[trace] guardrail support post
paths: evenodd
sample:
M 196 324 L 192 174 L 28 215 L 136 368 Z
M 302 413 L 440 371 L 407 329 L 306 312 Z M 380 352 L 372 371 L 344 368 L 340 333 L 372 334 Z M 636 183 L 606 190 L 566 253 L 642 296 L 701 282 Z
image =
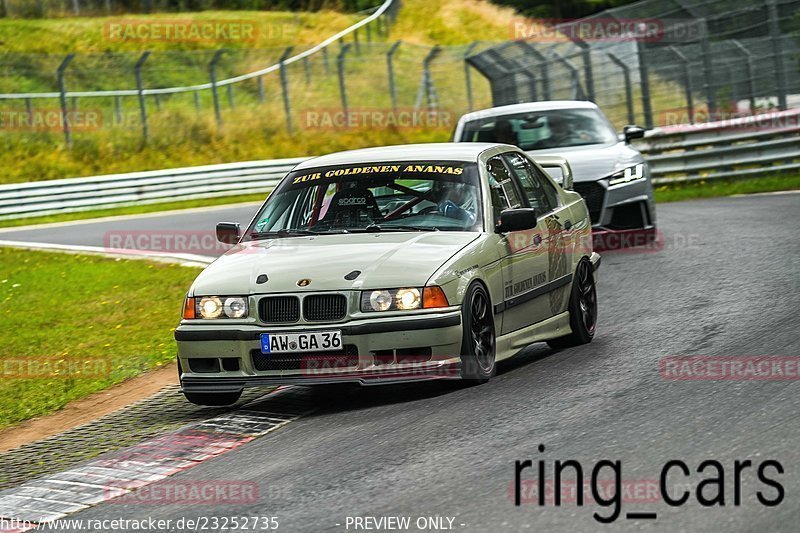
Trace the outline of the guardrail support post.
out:
M 228 83 L 227 88 L 227 92 L 229 107 L 230 109 L 234 109 L 235 105 L 234 104 L 234 96 L 233 85 Z
M 630 67 L 624 62 L 611 52 L 606 52 L 606 54 L 615 65 L 622 69 L 625 87 L 627 118 L 629 124 L 635 124 L 635 116 L 630 71 Z
M 652 129 L 654 124 L 653 119 L 652 107 L 649 80 L 649 74 L 644 44 L 641 40 L 637 40 L 636 44 L 638 57 L 641 91 L 642 105 L 646 129 Z
M 328 48 L 327 46 L 322 49 L 324 68 L 326 76 L 330 75 L 330 69 L 328 53 Z
M 342 106 L 345 117 L 345 121 L 347 121 L 348 105 L 346 90 L 344 66 L 345 56 L 350 47 L 350 42 L 342 45 L 341 49 L 337 57 L 337 68 L 340 94 Z
M 777 88 L 778 106 L 780 110 L 787 110 L 787 88 L 785 68 L 782 56 L 781 35 L 779 24 L 776 0 L 767 0 L 767 4 L 769 17 L 769 30 L 772 47 L 773 59 L 777 80 Z
M 470 65 L 467 59 L 479 43 L 477 41 L 469 44 L 463 55 L 463 65 L 465 81 L 465 86 L 467 102 L 467 107 L 470 112 L 473 110 L 473 98 L 471 82 L 471 76 Z
M 64 72 L 70 63 L 75 58 L 74 54 L 68 54 L 57 69 L 57 77 L 60 96 L 60 100 L 64 134 L 66 143 L 69 149 L 72 147 L 72 141 L 69 121 L 64 80 Z
M 357 29 L 353 31 L 353 39 L 354 39 L 353 43 L 355 47 L 356 54 L 360 55 L 361 51 L 360 49 L 360 45 L 358 33 L 358 29 Z
M 219 99 L 216 74 L 216 67 L 225 49 L 221 49 L 216 51 L 209 64 L 209 73 L 212 92 L 214 110 L 217 123 L 220 128 L 222 125 L 222 120 Z
M 306 83 L 309 84 L 311 81 L 310 63 L 308 57 L 309 56 L 307 56 L 303 58 L 303 60 L 304 70 Z
M 26 109 L 26 113 L 28 116 L 29 123 L 32 123 L 33 119 L 33 114 L 32 103 L 30 98 L 26 98 L 25 101 Z
M 677 56 L 682 63 L 682 72 L 684 81 L 685 93 L 689 121 L 690 125 L 694 123 L 695 116 L 694 109 L 693 93 L 691 79 L 691 74 L 690 61 L 688 57 L 673 46 L 669 46 L 668 48 L 673 54 Z
M 74 14 L 76 15 L 80 15 L 80 7 L 79 0 L 72 0 Z
M 394 55 L 397 51 L 402 42 L 403 41 L 396 41 L 390 48 L 386 56 L 388 76 L 388 81 L 393 111 L 396 113 L 397 109 L 397 96 L 394 76 L 393 59 Z
M 140 119 L 142 127 L 143 137 L 143 142 L 147 143 L 149 138 L 148 121 L 146 106 L 146 100 L 143 91 L 143 85 L 141 71 L 142 67 L 150 55 L 151 51 L 146 51 L 140 57 L 134 67 L 134 72 L 136 80 L 138 97 L 140 112 Z
M 291 108 L 288 89 L 288 82 L 285 62 L 293 50 L 292 46 L 285 49 L 279 60 L 280 68 L 280 79 L 282 90 L 284 108 L 287 130 L 290 134 L 292 133 Z
M 197 112 L 200 112 L 201 108 L 200 102 L 199 91 L 194 91 L 194 104 Z

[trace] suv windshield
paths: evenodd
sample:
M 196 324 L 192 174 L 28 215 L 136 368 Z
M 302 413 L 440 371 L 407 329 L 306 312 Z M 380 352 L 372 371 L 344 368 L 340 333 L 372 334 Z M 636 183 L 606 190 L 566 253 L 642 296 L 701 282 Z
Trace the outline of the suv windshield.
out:
M 476 163 L 436 161 L 417 162 L 385 162 L 312 168 L 291 172 L 271 195 L 248 230 L 246 238 L 251 239 L 309 234 L 379 231 L 479 231 L 482 227 L 478 172 Z
M 515 145 L 526 151 L 617 142 L 617 136 L 612 126 L 600 112 L 594 109 L 563 109 L 557 110 L 520 113 L 480 119 L 466 123 L 460 141 L 465 142 L 494 142 Z

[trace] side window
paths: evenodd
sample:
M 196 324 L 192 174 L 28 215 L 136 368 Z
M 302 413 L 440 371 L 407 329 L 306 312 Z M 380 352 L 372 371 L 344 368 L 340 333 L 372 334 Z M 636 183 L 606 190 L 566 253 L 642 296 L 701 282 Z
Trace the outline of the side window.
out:
M 558 198 L 557 191 L 546 177 L 542 175 L 540 171 L 519 153 L 506 153 L 504 156 L 518 179 L 524 193 L 527 197 L 531 207 L 535 208 L 539 213 L 545 213 L 554 210 L 558 205 Z

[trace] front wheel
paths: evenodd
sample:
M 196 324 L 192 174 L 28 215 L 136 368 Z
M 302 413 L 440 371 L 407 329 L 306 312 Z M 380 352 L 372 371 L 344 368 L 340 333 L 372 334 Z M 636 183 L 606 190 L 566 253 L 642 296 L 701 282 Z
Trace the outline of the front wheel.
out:
M 463 381 L 476 384 L 485 383 L 494 375 L 496 368 L 495 360 L 496 352 L 494 321 L 490 300 L 487 292 L 481 284 L 473 283 L 467 291 L 462 306 L 462 327 L 463 331 L 461 351 L 461 376 Z
M 551 348 L 558 349 L 575 346 L 591 342 L 595 333 L 597 316 L 597 298 L 592 263 L 585 258 L 579 262 L 572 285 L 568 309 L 572 333 L 566 336 L 547 341 Z
M 208 406 L 228 406 L 237 402 L 242 394 L 242 390 L 236 392 L 216 393 L 201 393 L 185 392 L 183 393 L 187 400 L 195 405 Z

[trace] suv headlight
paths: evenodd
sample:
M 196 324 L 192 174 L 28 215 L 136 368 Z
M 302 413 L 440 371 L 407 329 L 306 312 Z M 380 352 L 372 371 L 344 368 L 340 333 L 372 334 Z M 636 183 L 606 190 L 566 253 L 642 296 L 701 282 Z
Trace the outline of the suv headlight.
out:
M 184 305 L 183 319 L 223 319 L 230 318 L 234 319 L 243 318 L 248 316 L 248 299 L 245 297 L 233 296 L 205 296 L 201 297 L 188 297 Z
M 609 176 L 609 186 L 612 186 L 638 180 L 645 178 L 644 167 L 644 163 L 639 163 L 617 172 Z

